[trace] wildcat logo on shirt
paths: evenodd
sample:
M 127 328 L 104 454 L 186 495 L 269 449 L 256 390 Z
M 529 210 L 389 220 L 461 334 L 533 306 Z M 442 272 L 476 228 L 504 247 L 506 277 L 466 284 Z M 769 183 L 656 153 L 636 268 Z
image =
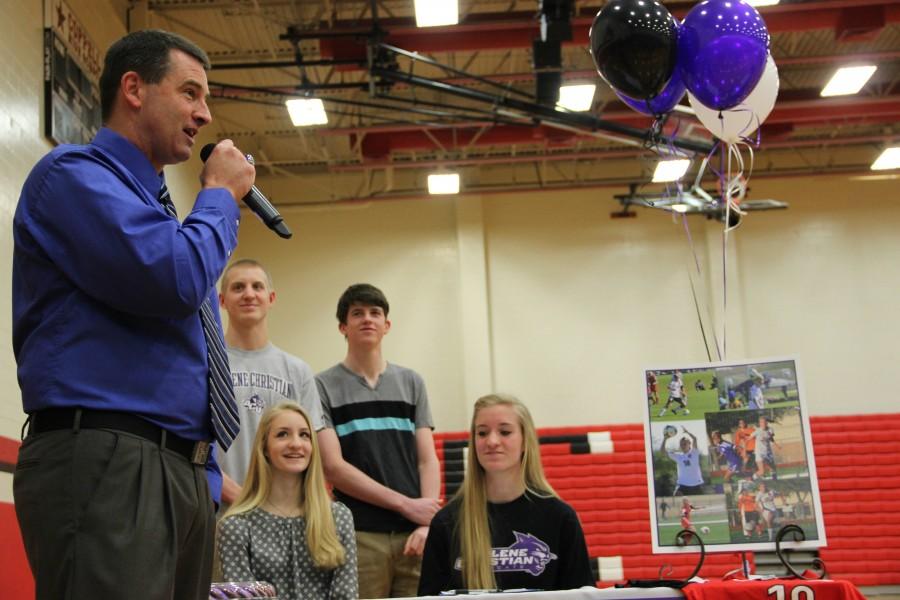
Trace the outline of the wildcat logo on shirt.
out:
M 559 558 L 551 552 L 548 545 L 531 534 L 513 531 L 516 540 L 508 547 L 492 548 L 492 565 L 495 573 L 523 571 L 537 577 L 543 572 L 550 561 Z M 455 566 L 457 570 L 461 570 L 461 559 L 457 559 Z
M 243 402 L 244 407 L 251 411 L 258 413 L 262 413 L 266 406 L 264 401 L 260 398 L 258 394 L 254 394 Z

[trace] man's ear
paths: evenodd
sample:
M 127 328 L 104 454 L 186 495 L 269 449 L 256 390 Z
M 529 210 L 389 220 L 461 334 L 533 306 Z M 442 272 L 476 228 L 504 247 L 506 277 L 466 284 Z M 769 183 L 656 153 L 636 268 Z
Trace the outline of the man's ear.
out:
M 138 109 L 142 107 L 144 96 L 144 82 L 136 71 L 129 71 L 122 75 L 120 82 L 120 89 L 125 102 L 130 108 Z
M 348 326 L 344 323 L 340 323 L 339 321 L 338 326 L 339 331 L 346 340 L 347 335 L 346 331 Z
M 385 319 L 385 332 L 384 330 L 385 336 L 390 330 L 391 326 L 391 322 L 389 319 Z

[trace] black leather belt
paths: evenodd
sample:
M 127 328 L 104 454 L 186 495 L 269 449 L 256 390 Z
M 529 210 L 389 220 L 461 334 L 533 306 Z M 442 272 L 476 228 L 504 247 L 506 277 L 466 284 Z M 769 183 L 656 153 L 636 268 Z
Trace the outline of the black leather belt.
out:
M 205 441 L 192 441 L 179 437 L 144 419 L 131 414 L 112 411 L 104 411 L 76 408 L 53 408 L 31 413 L 29 420 L 28 435 L 39 434 L 57 430 L 70 429 L 105 429 L 116 430 L 135 435 L 157 444 L 181 455 L 194 464 L 205 465 L 209 454 L 210 443 Z

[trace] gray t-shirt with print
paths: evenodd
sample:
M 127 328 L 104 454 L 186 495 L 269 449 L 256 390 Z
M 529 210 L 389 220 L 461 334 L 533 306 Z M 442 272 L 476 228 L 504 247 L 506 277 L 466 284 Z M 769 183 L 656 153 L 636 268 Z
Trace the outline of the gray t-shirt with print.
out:
M 223 472 L 242 485 L 247 473 L 254 440 L 262 414 L 266 409 L 286 401 L 297 402 L 310 416 L 313 428 L 317 431 L 324 427 L 321 405 L 313 373 L 309 365 L 299 358 L 283 351 L 271 343 L 259 350 L 250 351 L 227 347 L 232 376 L 232 380 L 241 421 L 241 430 L 229 450 L 217 457 Z

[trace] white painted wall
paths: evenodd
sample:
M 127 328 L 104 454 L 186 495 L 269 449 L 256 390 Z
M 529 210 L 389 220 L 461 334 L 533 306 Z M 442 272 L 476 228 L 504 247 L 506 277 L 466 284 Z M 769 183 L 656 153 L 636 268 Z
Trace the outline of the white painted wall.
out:
M 703 361 L 705 357 L 687 275 L 690 255 L 684 229 L 664 214 L 645 210 L 634 220 L 610 220 L 614 189 L 378 202 L 285 210 L 285 216 L 297 235 L 283 242 L 246 214 L 237 256 L 259 258 L 273 271 L 278 297 L 270 328 L 276 343 L 306 359 L 318 371 L 342 359 L 345 350 L 334 315 L 336 300 L 347 285 L 365 280 L 381 287 L 391 300 L 393 328 L 386 341 L 387 358 L 419 370 L 427 381 L 438 430 L 465 429 L 474 398 L 495 389 L 519 394 L 531 407 L 540 426 L 640 421 L 643 398 L 639 369 L 649 363 Z M 792 354 L 800 356 L 811 414 L 897 412 L 897 401 L 888 393 L 900 384 L 894 359 L 900 324 L 894 308 L 900 295 L 900 235 L 900 180 L 856 181 L 836 177 L 751 181 L 755 198 L 774 197 L 791 202 L 789 211 L 751 214 L 733 236 L 729 258 L 728 358 Z M 11 60 L 0 76 L 0 216 L 0 276 L 10 280 L 12 243 L 10 223 L 21 184 L 32 164 L 50 147 L 42 137 L 41 18 L 39 2 L 11 3 L 0 36 L 0 47 Z M 694 217 L 689 221 L 703 269 L 697 285 L 721 332 L 720 226 Z M 0 381 L 7 391 L 0 403 L 0 435 L 17 438 L 22 419 L 10 342 L 0 348 Z M 197 188 L 198 159 L 166 173 L 180 209 L 184 214 Z M 100 24 L 97 42 L 104 47 L 124 29 L 95 3 L 83 0 L 71 4 Z M 0 299 L 0 335 L 10 339 L 9 292 Z M 282 187 L 303 186 L 302 177 Z
M 528 403 L 542 426 L 641 421 L 641 367 L 650 364 L 707 360 L 688 279 L 692 256 L 683 226 L 663 213 L 645 210 L 634 220 L 610 220 L 611 190 L 432 199 L 285 211 L 285 216 L 297 233 L 295 241 L 283 242 L 257 224 L 243 229 L 239 254 L 263 260 L 275 272 L 280 304 L 272 314 L 276 342 L 307 359 L 317 371 L 343 357 L 343 342 L 335 332 L 334 303 L 345 285 L 364 280 L 383 287 L 392 302 L 394 328 L 387 342 L 387 357 L 422 371 L 429 386 L 439 430 L 465 429 L 470 405 L 478 395 L 494 390 L 515 393 Z M 729 244 L 729 299 L 726 338 L 728 359 L 797 355 L 802 367 L 811 414 L 897 412 L 896 400 L 882 392 L 899 384 L 892 342 L 900 337 L 900 321 L 891 314 L 900 291 L 899 242 L 893 231 L 900 222 L 899 180 L 857 181 L 833 177 L 754 182 L 755 197 L 776 197 L 792 203 L 788 211 L 750 213 Z M 721 225 L 695 216 L 688 220 L 702 269 L 695 284 L 721 340 Z

